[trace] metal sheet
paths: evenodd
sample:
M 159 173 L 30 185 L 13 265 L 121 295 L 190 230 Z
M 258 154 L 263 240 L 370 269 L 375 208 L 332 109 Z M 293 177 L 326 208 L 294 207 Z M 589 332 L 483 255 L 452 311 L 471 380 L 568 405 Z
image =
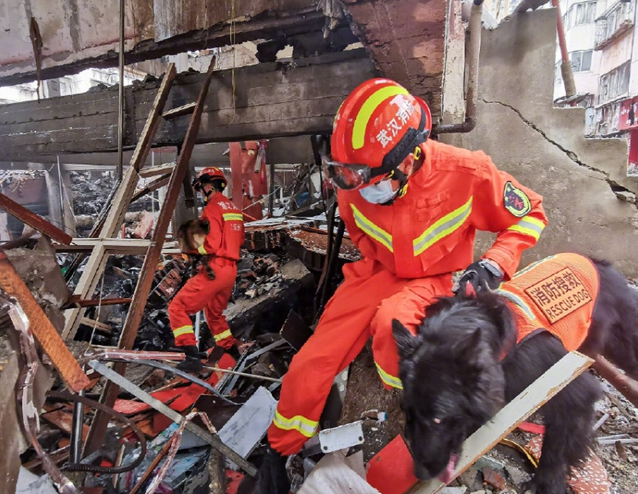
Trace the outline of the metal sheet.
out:
M 221 440 L 240 455 L 245 458 L 250 454 L 257 444 L 264 436 L 274 417 L 277 402 L 266 388 L 260 387 L 220 430 L 218 434 Z
M 357 421 L 352 423 L 330 429 L 321 430 L 318 436 L 322 453 L 328 453 L 344 449 L 359 445 L 364 442 L 364 438 L 361 421 Z

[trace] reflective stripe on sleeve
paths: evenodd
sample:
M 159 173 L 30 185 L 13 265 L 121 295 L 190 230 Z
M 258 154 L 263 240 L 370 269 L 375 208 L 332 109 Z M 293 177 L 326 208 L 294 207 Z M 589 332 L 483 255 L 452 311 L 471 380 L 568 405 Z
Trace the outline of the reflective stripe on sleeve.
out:
M 452 233 L 462 226 L 471 213 L 473 197 L 469 197 L 471 198 L 462 206 L 441 218 L 432 225 L 421 235 L 413 241 L 414 256 L 418 256 L 436 242 Z
M 200 254 L 204 255 L 208 254 L 207 253 L 203 245 L 199 247 L 197 248 L 199 249 L 197 249 Z
M 298 415 L 288 419 L 283 417 L 277 410 L 273 421 L 274 425 L 283 430 L 295 430 L 309 438 L 315 435 L 318 428 L 318 422 L 310 420 L 302 416 Z
M 356 225 L 368 235 L 390 250 L 390 252 L 393 252 L 393 246 L 391 234 L 383 230 L 368 219 L 357 209 L 355 205 L 351 204 Z
M 397 377 L 392 376 L 384 371 L 375 361 L 375 363 L 379 375 L 382 381 L 389 386 L 400 389 L 403 389 L 401 380 Z
M 522 218 L 518 223 L 508 228 L 506 230 L 519 232 L 532 237 L 536 240 L 538 240 L 545 226 L 543 222 L 535 218 L 526 216 L 527 217 Z
M 228 329 L 214 336 L 215 343 L 216 342 L 218 342 L 229 337 L 232 337 L 232 334 L 230 329 Z
M 243 214 L 241 213 L 226 213 L 222 215 L 225 222 L 226 221 L 239 221 L 243 222 Z
M 174 337 L 177 337 L 185 334 L 192 333 L 194 334 L 193 327 L 192 325 L 187 325 L 176 329 L 172 330 Z

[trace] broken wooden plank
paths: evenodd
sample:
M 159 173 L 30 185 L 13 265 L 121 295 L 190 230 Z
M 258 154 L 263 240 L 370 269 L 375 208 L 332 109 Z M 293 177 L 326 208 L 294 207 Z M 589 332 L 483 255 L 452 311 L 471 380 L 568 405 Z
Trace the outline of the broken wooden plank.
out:
M 17 300 L 29 320 L 29 326 L 34 335 L 66 383 L 73 391 L 77 392 L 88 386 L 90 381 L 42 309 L 38 304 L 26 285 L 14 269 L 4 252 L 0 251 L 0 287 L 9 295 Z
M 67 245 L 71 243 L 72 237 L 47 221 L 40 216 L 32 212 L 23 206 L 3 194 L 0 194 L 0 208 L 40 232 L 44 235 L 56 241 Z
M 156 190 L 168 184 L 170 178 L 170 174 L 160 177 L 149 184 L 143 189 L 136 193 L 131 199 L 131 204 L 147 194 Z
M 489 451 L 504 437 L 508 434 L 520 423 L 541 407 L 573 380 L 583 373 L 595 361 L 578 352 L 574 351 L 566 355 L 502 409 L 489 421 L 473 434 L 463 443 L 462 450 L 458 462 L 451 480 L 455 479 L 475 462 L 479 458 Z M 439 492 L 447 485 L 437 479 L 433 479 L 421 484 L 411 491 L 411 494 L 434 494 Z
M 131 349 L 135 340 L 154 278 L 155 270 L 161 254 L 163 245 L 179 194 L 184 177 L 188 169 L 189 161 L 198 133 L 202 114 L 209 87 L 213 76 L 216 60 L 214 57 L 208 69 L 207 76 L 198 96 L 195 110 L 192 115 L 188 130 L 169 183 L 166 195 L 155 228 L 152 240 L 144 261 L 133 297 L 133 301 L 121 332 L 117 348 L 124 349 Z M 108 423 L 109 417 L 105 414 L 98 411 L 94 419 L 86 446 L 86 455 L 100 448 Z M 110 381 L 106 385 L 103 391 L 101 401 L 112 408 L 119 388 Z M 123 374 L 127 364 L 119 361 L 114 368 L 116 372 Z
M 87 317 L 83 317 L 80 319 L 80 323 L 89 326 L 89 327 L 98 329 L 105 332 L 110 333 L 112 332 L 112 328 L 111 326 L 89 318 Z
M 91 251 L 99 245 L 103 248 L 106 254 L 121 254 L 140 255 L 145 253 L 151 243 L 149 240 L 139 239 L 100 238 L 73 238 L 73 245 L 63 246 L 55 246 L 56 252 L 66 252 Z M 79 295 L 77 292 L 73 295 Z
M 342 53 L 334 53 L 297 60 L 293 64 L 269 63 L 234 69 L 235 88 L 233 92 L 233 70 L 219 71 L 216 77 L 216 94 L 207 98 L 202 126 L 196 142 L 226 142 L 329 132 L 337 109 L 351 90 L 364 81 L 378 74 L 364 50 L 352 50 Z M 3 161 L 24 161 L 44 155 L 109 151 L 117 149 L 117 91 L 98 92 L 43 100 L 41 105 L 26 102 L 0 106 L 0 141 L 4 142 Z M 135 88 L 126 87 L 127 100 L 135 101 L 134 114 L 129 118 L 133 125 L 126 131 L 124 146 L 133 146 L 140 137 L 145 119 L 151 108 L 158 83 L 150 82 Z M 205 78 L 205 74 L 179 74 L 170 93 L 170 105 L 177 106 L 194 100 Z M 187 130 L 188 118 L 165 121 L 160 124 L 154 145 L 175 145 L 182 141 Z M 82 139 L 77 138 L 81 128 Z
M 82 299 L 76 296 L 71 296 L 67 301 L 61 308 L 61 310 L 67 309 L 73 307 L 90 307 L 112 305 L 128 304 L 133 300 L 130 298 L 124 298 Z
M 174 108 L 163 113 L 162 116 L 164 119 L 169 120 L 181 116 L 192 113 L 195 107 L 196 102 L 192 102 L 182 106 Z
M 163 175 L 170 175 L 175 167 L 177 162 L 170 162 L 150 167 L 146 167 L 142 168 L 139 172 L 139 176 L 142 178 L 148 178 L 152 176 Z

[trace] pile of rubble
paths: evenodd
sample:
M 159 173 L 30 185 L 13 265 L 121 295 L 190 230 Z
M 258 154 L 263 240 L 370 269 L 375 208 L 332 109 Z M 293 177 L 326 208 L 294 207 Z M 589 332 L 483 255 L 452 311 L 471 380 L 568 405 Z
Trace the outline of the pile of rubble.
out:
M 330 239 L 316 225 L 294 221 L 249 226 L 231 302 L 225 314 L 234 335 L 245 342 L 238 352 L 227 352 L 214 346 L 202 317 L 194 317 L 206 370 L 197 377 L 182 373 L 173 367 L 184 355 L 176 352 L 165 309 L 191 273 L 191 264 L 179 255 L 167 255 L 157 268 L 133 350 L 115 350 L 129 308 L 126 304 L 91 307 L 75 340 L 62 344 L 73 352 L 71 358 L 47 349 L 41 356 L 40 373 L 32 382 L 17 380 L 19 393 L 29 392 L 35 409 L 40 411 L 35 447 L 21 447 L 19 487 L 30 489 L 68 482 L 92 493 L 165 492 L 180 494 L 207 492 L 254 492 L 254 476 L 266 453 L 265 435 L 274 413 L 282 379 L 295 353 L 311 335 L 320 305 L 321 283 L 326 283 Z M 345 372 L 337 376 L 321 422 L 321 432 L 286 464 L 293 491 L 303 494 L 334 492 L 401 494 L 415 483 L 410 456 L 401 436 L 404 424 L 399 392 L 383 390 L 368 347 Z M 522 493 L 534 469 L 535 446 L 543 429 L 531 421 L 524 424 L 441 491 L 448 494 Z M 638 432 L 635 426 L 638 410 L 605 381 L 605 400 L 598 405 L 597 452 L 610 477 L 612 494 L 632 494 L 638 485 Z M 71 297 L 57 286 L 64 281 L 54 256 L 45 252 L 29 267 L 30 253 L 14 252 L 11 258 L 52 322 Z M 140 260 L 132 256 L 111 256 L 96 297 L 130 299 L 140 273 Z M 7 339 L 0 355 L 0 380 L 18 379 L 16 356 L 25 350 Z M 64 363 L 79 363 L 83 406 L 65 388 L 75 389 Z M 91 442 L 91 428 L 104 410 L 112 417 L 100 443 Z M 5 299 L 0 310 L 0 327 L 15 339 L 16 332 L 6 314 L 17 307 L 12 299 Z M 336 266 L 358 258 L 358 253 L 346 236 Z M 97 403 L 110 381 L 121 390 L 110 407 Z M 21 419 L 14 415 L 11 423 L 6 415 L 2 426 L 3 434 L 15 434 Z M 110 365 L 128 364 L 123 376 L 112 370 Z M 58 370 L 55 382 L 42 369 Z M 17 396 L 7 396 L 1 403 L 14 403 Z M 41 327 L 31 327 L 39 342 Z M 339 274 L 333 274 L 332 286 L 339 283 Z

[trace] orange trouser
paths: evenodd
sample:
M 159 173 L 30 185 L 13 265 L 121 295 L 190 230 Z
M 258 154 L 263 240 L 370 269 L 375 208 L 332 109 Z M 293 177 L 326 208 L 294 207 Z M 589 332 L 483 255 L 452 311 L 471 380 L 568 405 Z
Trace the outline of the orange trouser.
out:
M 316 433 L 319 420 L 335 376 L 349 365 L 361 350 L 371 336 L 374 359 L 380 376 L 386 387 L 402 387 L 398 375 L 398 354 L 391 326 L 392 319 L 396 318 L 413 332 L 422 321 L 426 308 L 436 296 L 451 295 L 451 274 L 418 279 L 402 279 L 385 270 L 377 261 L 363 260 L 344 266 L 345 279 L 328 304 L 314 333 L 293 359 L 289 369 L 283 379 L 280 398 L 274 420 L 268 431 L 268 437 L 271 447 L 284 455 L 297 453 L 308 438 Z
M 186 283 L 169 304 L 168 311 L 170 324 L 175 340 L 176 346 L 198 345 L 190 316 L 203 309 L 207 323 L 217 345 L 229 349 L 235 342 L 223 313 L 228 304 L 237 273 L 236 262 L 219 258 L 215 258 L 209 263 L 215 273 L 215 280 L 210 280 L 204 269 L 200 269 L 198 273 Z

